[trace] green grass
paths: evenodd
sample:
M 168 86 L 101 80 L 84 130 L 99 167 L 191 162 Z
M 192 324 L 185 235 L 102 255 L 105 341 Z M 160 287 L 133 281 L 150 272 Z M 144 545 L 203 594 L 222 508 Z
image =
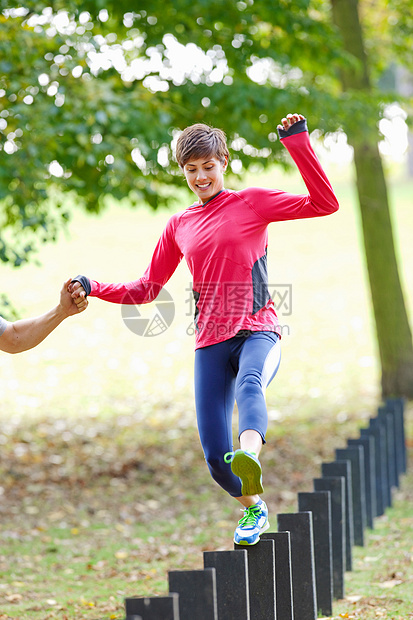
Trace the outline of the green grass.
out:
M 237 506 L 224 492 L 217 490 L 208 473 L 198 445 L 196 428 L 179 426 L 178 412 L 173 436 L 159 428 L 148 434 L 140 433 L 140 422 L 132 417 L 123 420 L 124 430 L 118 427 L 119 418 L 84 422 L 84 436 L 77 435 L 70 421 L 64 428 L 61 419 L 38 421 L 10 430 L 3 445 L 0 476 L 4 492 L 0 506 L 0 618 L 24 620 L 66 619 L 75 620 L 122 619 L 124 597 L 163 594 L 167 592 L 167 570 L 202 568 L 202 552 L 206 550 L 231 549 L 234 526 L 240 515 Z M 347 600 L 334 603 L 334 617 L 347 613 L 356 618 L 395 617 L 397 604 L 402 618 L 408 618 L 413 593 L 412 528 L 411 508 L 413 476 L 410 472 L 395 495 L 394 507 L 376 521 L 374 531 L 367 533 L 366 548 L 354 548 L 354 571 L 346 574 Z M 266 499 L 275 530 L 275 513 L 297 511 L 297 492 L 312 490 L 312 478 L 320 476 L 320 463 L 334 458 L 334 448 L 344 446 L 347 437 L 355 436 L 362 421 L 352 417 L 338 427 L 333 419 L 321 415 L 316 423 L 302 419 L 285 421 L 283 434 L 270 429 L 264 456 Z M 389 610 L 389 615 L 376 616 L 373 601 Z M 97 437 L 89 437 L 97 424 Z M 372 615 L 366 615 L 368 604 Z
M 334 606 L 334 618 L 359 618 L 365 620 L 384 618 L 395 620 L 406 620 L 413 617 L 413 519 L 411 509 L 413 478 L 411 472 L 406 480 L 402 483 L 403 490 L 394 494 L 393 507 L 387 510 L 385 515 L 375 520 L 375 528 L 367 534 L 367 542 L 364 548 L 353 547 L 354 570 L 346 574 L 346 600 L 336 602 Z
M 93 299 L 85 314 L 68 320 L 36 349 L 15 357 L 0 353 L 0 620 L 11 618 L 21 620 L 121 618 L 124 596 L 164 593 L 167 589 L 167 571 L 177 568 L 201 568 L 203 549 L 230 549 L 234 526 L 240 515 L 236 504 L 211 482 L 196 433 L 192 388 L 193 338 L 185 333 L 191 322 L 189 307 L 190 273 L 182 263 L 167 287 L 176 302 L 176 318 L 167 332 L 153 339 L 134 336 L 123 324 L 119 307 Z M 292 312 L 279 318 L 291 331 L 283 337 L 283 359 L 278 375 L 267 391 L 270 424 L 264 456 L 266 497 L 271 513 L 296 510 L 296 492 L 310 490 L 323 460 L 332 460 L 335 448 L 343 446 L 347 437 L 355 436 L 380 403 L 377 355 L 356 208 L 348 171 L 331 171 L 342 209 L 331 218 L 281 223 L 270 227 L 269 270 L 272 283 L 293 285 Z M 40 264 L 13 271 L 2 267 L 2 288 L 26 317 L 41 312 L 55 304 L 63 279 L 81 272 L 102 281 L 124 281 L 138 277 L 146 267 L 157 239 L 170 214 L 111 205 L 100 219 L 76 213 L 67 236 L 40 251 Z M 405 478 L 394 508 L 378 521 L 364 548 L 355 550 L 355 571 L 346 575 L 346 591 L 351 600 L 335 603 L 335 617 L 409 619 L 412 596 L 411 477 Z M 412 317 L 413 265 L 411 196 L 413 183 L 400 180 L 393 185 L 394 227 L 406 297 Z M 302 191 L 302 185 L 295 175 L 284 177 L 279 172 L 246 182 Z M 393 588 L 374 585 L 392 582 Z

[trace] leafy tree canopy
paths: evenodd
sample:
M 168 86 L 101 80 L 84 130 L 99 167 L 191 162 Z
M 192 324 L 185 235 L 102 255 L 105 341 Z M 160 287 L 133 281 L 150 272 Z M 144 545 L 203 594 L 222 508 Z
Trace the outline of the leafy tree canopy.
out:
M 363 71 L 357 60 L 344 51 L 330 16 L 330 3 L 323 0 L 243 0 L 225 3 L 215 0 L 161 2 L 142 0 L 134 12 L 127 0 L 40 0 L 12 3 L 0 0 L 0 243 L 0 260 L 18 265 L 28 260 L 38 241 L 54 240 L 60 227 L 70 216 L 68 195 L 91 211 L 100 212 L 107 194 L 120 198 L 128 196 L 133 205 L 145 201 L 155 208 L 168 200 L 167 185 L 180 185 L 183 181 L 171 154 L 177 130 L 194 122 L 205 122 L 225 128 L 230 141 L 234 172 L 258 162 L 261 166 L 285 159 L 276 137 L 276 125 L 286 112 L 303 112 L 312 126 L 323 132 L 362 126 L 367 113 L 378 117 L 378 101 L 383 102 L 373 86 L 395 55 L 412 60 L 408 41 L 412 18 L 406 0 L 377 0 L 374 4 L 362 2 L 366 31 L 374 62 L 372 94 L 341 93 L 338 70 Z M 383 37 L 393 44 L 384 50 Z

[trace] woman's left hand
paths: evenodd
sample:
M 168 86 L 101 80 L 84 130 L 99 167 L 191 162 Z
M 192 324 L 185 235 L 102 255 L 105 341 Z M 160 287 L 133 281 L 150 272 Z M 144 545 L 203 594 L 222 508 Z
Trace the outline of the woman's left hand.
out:
M 286 131 L 295 123 L 299 121 L 304 119 L 304 116 L 300 114 L 287 114 L 287 116 L 282 119 L 280 124 L 278 126 L 279 129 L 283 129 Z

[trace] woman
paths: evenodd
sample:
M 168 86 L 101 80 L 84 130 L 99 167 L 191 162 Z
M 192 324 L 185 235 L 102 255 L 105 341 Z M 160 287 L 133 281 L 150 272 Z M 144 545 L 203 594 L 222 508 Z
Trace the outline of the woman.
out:
M 338 203 L 330 184 L 311 147 L 304 116 L 289 113 L 278 127 L 280 137 L 296 163 L 308 189 L 309 195 L 295 195 L 277 190 L 255 188 L 233 191 L 224 188 L 224 178 L 229 156 L 225 136 L 221 130 L 200 124 L 186 128 L 177 141 L 176 157 L 190 188 L 199 200 L 185 210 L 171 217 L 156 247 L 150 264 L 141 279 L 124 284 L 103 284 L 79 275 L 71 285 L 73 299 L 90 295 L 116 303 L 146 303 L 152 301 L 172 275 L 181 259 L 185 257 L 193 278 L 193 292 L 196 306 L 195 315 L 196 346 L 195 361 L 195 394 L 198 428 L 206 460 L 212 476 L 220 486 L 244 506 L 244 514 L 235 531 L 234 539 L 237 544 L 252 545 L 258 543 L 260 534 L 269 527 L 267 506 L 260 496 L 263 492 L 261 467 L 258 457 L 265 439 L 267 416 L 264 391 L 277 372 L 280 361 L 280 331 L 274 305 L 268 291 L 267 262 L 268 224 L 272 222 L 327 215 L 338 210 Z M 235 399 L 239 410 L 239 449 L 232 453 L 232 416 Z

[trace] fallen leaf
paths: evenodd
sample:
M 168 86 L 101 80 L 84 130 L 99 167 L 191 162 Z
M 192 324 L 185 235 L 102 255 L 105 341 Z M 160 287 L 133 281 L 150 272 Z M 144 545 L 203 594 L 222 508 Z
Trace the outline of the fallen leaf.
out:
M 30 515 L 34 515 L 39 513 L 39 509 L 35 506 L 26 506 L 25 509 L 26 514 Z
M 115 557 L 118 559 L 126 559 L 129 555 L 130 554 L 126 551 L 119 551 L 115 552 Z
M 11 594 L 7 596 L 5 596 L 5 600 L 11 603 L 17 603 L 23 599 L 23 596 L 20 594 L 15 593 L 17 594 Z
M 53 512 L 48 515 L 48 519 L 51 521 L 56 521 L 61 520 L 66 516 L 65 512 L 61 511 L 57 511 Z
M 402 580 L 394 579 L 391 580 L 385 581 L 381 583 L 375 584 L 379 587 L 389 589 L 394 587 L 403 583 L 404 582 Z
M 349 601 L 347 602 L 355 603 L 362 599 L 364 597 L 361 595 L 350 595 L 345 597 L 345 600 Z

